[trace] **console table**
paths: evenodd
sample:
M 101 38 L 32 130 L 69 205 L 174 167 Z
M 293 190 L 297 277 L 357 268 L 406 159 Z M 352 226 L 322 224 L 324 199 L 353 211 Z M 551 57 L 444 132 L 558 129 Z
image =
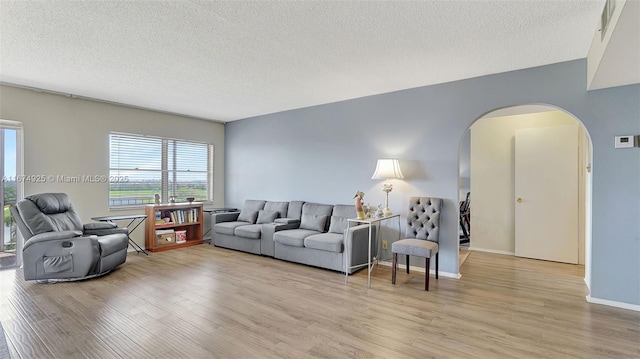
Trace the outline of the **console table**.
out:
M 344 240 L 345 254 L 345 283 L 347 283 L 349 274 L 348 273 L 350 269 L 360 267 L 366 265 L 368 270 L 368 288 L 371 288 L 371 274 L 373 267 L 379 260 L 377 257 L 379 253 L 376 248 L 376 257 L 372 257 L 372 226 L 381 223 L 382 221 L 389 220 L 393 218 L 397 218 L 398 224 L 398 241 L 400 238 L 400 234 L 401 230 L 400 225 L 400 214 L 394 214 L 394 215 L 378 218 L 356 219 L 358 218 L 351 219 L 347 219 L 347 229 L 350 228 L 352 223 L 355 225 L 364 224 L 368 225 L 368 262 L 364 264 L 352 266 L 347 265 L 349 257 L 348 246 L 346 242 L 346 230 Z M 380 232 L 378 231 L 378 237 Z
M 128 229 L 133 223 L 138 222 L 129 231 L 127 235 L 128 236 L 129 244 L 135 249 L 137 253 L 143 253 L 147 255 L 149 254 L 136 243 L 131 239 L 130 235 L 138 226 L 144 222 L 148 215 L 142 214 L 134 214 L 132 215 L 118 215 L 112 216 L 92 217 L 91 219 L 95 221 L 112 222 L 122 220 L 131 220 L 127 226 Z

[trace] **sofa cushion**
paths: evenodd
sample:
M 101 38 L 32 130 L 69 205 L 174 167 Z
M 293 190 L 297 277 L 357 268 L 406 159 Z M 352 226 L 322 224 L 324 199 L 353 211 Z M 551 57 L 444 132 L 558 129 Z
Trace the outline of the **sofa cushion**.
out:
M 257 216 L 259 211 L 257 210 L 246 209 L 242 209 L 238 217 L 238 221 L 251 223 L 252 224 L 256 223 Z
M 333 207 L 332 214 L 330 222 L 329 232 L 332 233 L 343 234 L 348 227 L 348 218 L 355 218 L 356 214 L 355 205 L 335 205 Z
M 293 229 L 289 230 L 280 231 L 275 233 L 273 238 L 274 242 L 289 246 L 304 247 L 304 238 L 317 234 L 321 233 L 317 231 L 308 230 L 304 229 Z
M 335 216 L 331 216 L 330 222 L 329 233 L 339 234 L 342 235 L 347 228 L 348 227 L 348 223 L 347 218 L 344 218 Z
M 250 225 L 251 224 L 247 222 L 236 221 L 232 222 L 223 222 L 215 224 L 213 227 L 214 232 L 217 233 L 229 235 L 235 235 L 235 230 L 237 227 Z
M 430 258 L 435 255 L 438 251 L 438 243 L 427 240 L 410 238 L 408 239 L 403 239 L 392 243 L 392 252 L 402 254 L 421 257 L 426 258 Z
M 306 248 L 310 248 L 327 251 L 339 253 L 343 252 L 343 246 L 344 238 L 343 234 L 329 233 L 318 234 L 309 236 L 304 239 L 304 245 Z
M 257 222 L 258 224 L 265 223 L 273 223 L 275 219 L 279 216 L 279 211 L 263 210 L 258 211 Z
M 236 228 L 234 232 L 235 235 L 239 237 L 254 239 L 260 239 L 262 226 L 261 224 L 252 224 L 248 225 L 242 226 Z
M 301 218 L 302 209 L 305 202 L 303 201 L 290 201 L 288 205 L 287 214 L 282 217 L 297 219 L 300 220 Z
M 266 201 L 262 200 L 245 200 L 244 205 L 237 219 L 239 221 L 248 222 L 252 224 L 256 223 L 256 220 L 258 215 L 258 211 L 264 209 Z
M 330 216 L 332 213 L 333 207 L 334 206 L 330 205 L 315 203 L 304 203 L 303 207 L 302 208 L 302 214 L 310 214 L 325 215 Z
M 300 229 L 306 229 L 321 232 L 323 232 L 326 224 L 327 216 L 328 215 L 310 214 L 303 213 L 301 218 Z
M 264 210 L 278 212 L 278 214 L 276 218 L 286 217 L 288 213 L 288 210 L 289 202 L 281 202 L 267 201 L 264 206 Z
M 266 201 L 262 200 L 245 200 L 243 207 L 243 209 L 259 211 L 257 210 L 264 209 L 264 208 Z

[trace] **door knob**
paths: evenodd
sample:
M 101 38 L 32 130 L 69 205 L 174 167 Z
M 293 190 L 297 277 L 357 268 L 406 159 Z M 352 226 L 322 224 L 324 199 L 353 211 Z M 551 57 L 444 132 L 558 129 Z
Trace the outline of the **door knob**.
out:
M 517 200 L 518 203 L 521 203 L 522 202 L 522 198 L 518 197 Z

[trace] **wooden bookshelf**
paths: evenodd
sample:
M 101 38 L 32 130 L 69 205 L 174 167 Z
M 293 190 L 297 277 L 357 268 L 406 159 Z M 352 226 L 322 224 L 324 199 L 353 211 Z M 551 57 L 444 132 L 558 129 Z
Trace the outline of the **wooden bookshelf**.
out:
M 146 225 L 145 246 L 148 251 L 156 252 L 179 248 L 201 244 L 203 243 L 203 205 L 199 202 L 193 202 L 191 203 L 185 203 L 150 205 L 145 206 L 145 213 L 147 216 Z M 157 230 L 186 231 L 186 240 L 183 244 L 169 241 L 157 241 Z M 157 219 L 156 213 L 158 214 L 163 223 L 156 223 Z M 164 221 L 165 218 L 170 218 L 169 222 Z

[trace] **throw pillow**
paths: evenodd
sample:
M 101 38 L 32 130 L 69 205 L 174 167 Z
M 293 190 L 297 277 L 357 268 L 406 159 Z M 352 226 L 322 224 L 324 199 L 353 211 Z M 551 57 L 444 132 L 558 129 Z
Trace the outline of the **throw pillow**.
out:
M 324 215 L 302 214 L 300 226 L 299 228 L 302 229 L 315 230 L 313 231 L 323 232 L 326 224 L 327 217 L 328 216 Z
M 243 209 L 240 213 L 238 217 L 238 221 L 246 222 L 254 224 L 258 215 L 258 211 L 256 210 L 249 210 Z
M 331 216 L 330 223 L 329 232 L 332 233 L 343 234 L 345 229 L 347 229 L 348 225 L 347 219 L 345 218 L 335 216 Z
M 277 217 L 279 213 L 278 211 L 277 211 L 260 210 L 258 213 L 257 222 L 255 222 L 259 224 L 264 223 L 273 223 L 274 221 Z

